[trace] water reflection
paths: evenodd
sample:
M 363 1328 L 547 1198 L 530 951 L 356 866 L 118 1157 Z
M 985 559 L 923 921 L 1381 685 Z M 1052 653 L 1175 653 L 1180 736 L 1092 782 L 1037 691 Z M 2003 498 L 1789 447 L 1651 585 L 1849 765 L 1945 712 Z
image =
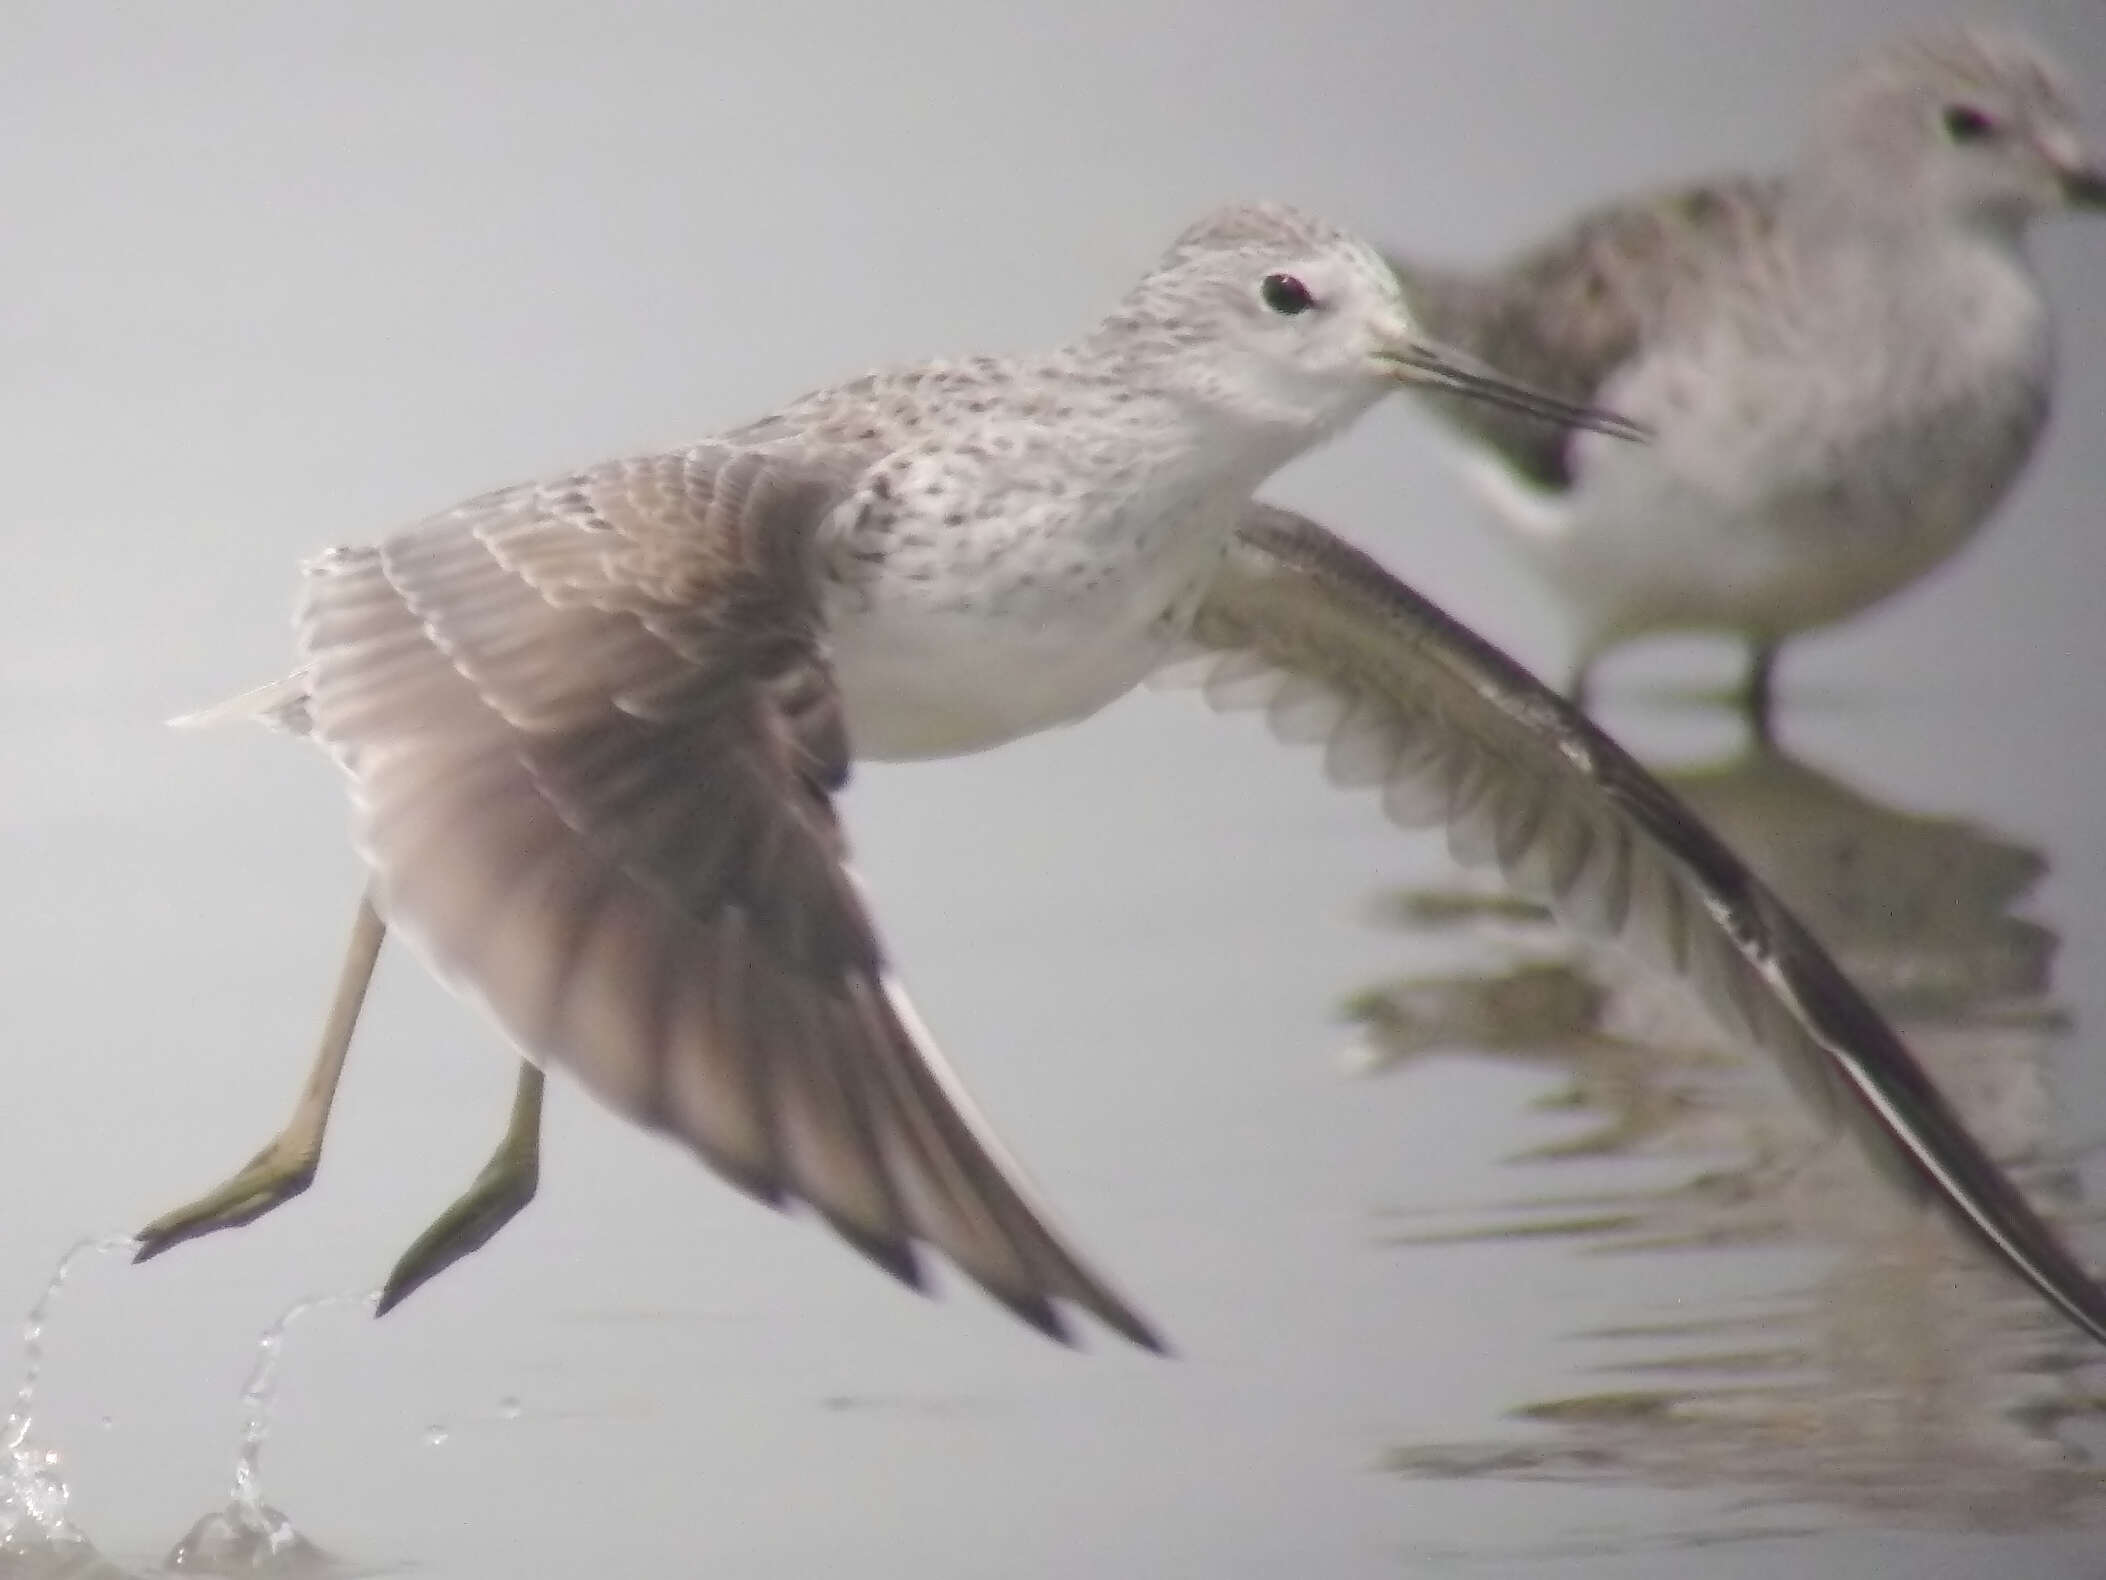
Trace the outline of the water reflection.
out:
M 1389 1467 L 1418 1478 L 1519 1478 L 1739 1489 L 1759 1501 L 1823 1503 L 1906 1523 L 2026 1526 L 2099 1510 L 2106 1485 L 2075 1426 L 2106 1411 L 2101 1369 L 2088 1346 L 1876 1182 L 1852 1152 L 1815 1136 L 1785 1090 L 1721 1041 L 1698 1011 L 1606 951 L 1574 945 L 1525 905 L 1468 891 L 1402 893 L 1385 903 L 1400 924 L 1454 934 L 1501 964 L 1376 987 L 1354 1003 L 1369 1069 L 1400 1069 L 1434 1051 L 1541 1064 L 1564 1077 L 1549 1105 L 1585 1119 L 1577 1132 L 1516 1158 L 1543 1189 L 1460 1215 L 1397 1211 L 1383 1227 L 1399 1243 L 1541 1239 L 1598 1254 L 1704 1253 L 1712 1263 L 1634 1270 L 1630 1308 L 1572 1337 L 1603 1385 L 1583 1394 L 1518 1403 L 1505 1440 L 1398 1446 Z M 2082 1217 L 2075 1172 L 2046 1147 L 2053 1102 L 2043 1077 L 2068 1021 L 2051 998 L 2056 935 L 2012 911 L 2047 869 L 2042 855 L 1972 824 L 1890 806 L 1770 747 L 1666 777 L 1793 905 L 1891 1014 L 1985 1140 L 2058 1217 Z M 1740 1298 L 1674 1294 L 1686 1285 L 1751 1289 Z

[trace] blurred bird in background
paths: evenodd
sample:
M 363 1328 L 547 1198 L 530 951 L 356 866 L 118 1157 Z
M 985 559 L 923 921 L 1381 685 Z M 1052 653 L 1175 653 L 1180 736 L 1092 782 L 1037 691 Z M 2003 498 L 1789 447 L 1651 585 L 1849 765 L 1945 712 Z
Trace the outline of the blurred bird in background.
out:
M 1598 207 L 1497 267 L 1471 272 L 1394 258 L 1415 312 L 1432 335 L 1565 400 L 1605 403 L 1656 430 L 1655 444 L 1631 447 L 1429 391 L 1424 396 L 1460 439 L 1467 477 L 1569 610 L 1577 643 L 1569 691 L 1584 706 L 1597 660 L 1620 645 L 1656 632 L 1732 632 L 1750 651 L 1741 697 L 1758 735 L 1767 736 L 1775 659 L 1786 639 L 1850 617 L 1918 580 L 1957 552 L 1991 514 L 2036 444 L 2051 407 L 2055 354 L 2053 323 L 2024 244 L 2033 221 L 2071 209 L 2106 210 L 2106 167 L 2085 147 L 2064 76 L 2036 44 L 2010 34 L 1955 27 L 1903 37 L 1853 64 L 1830 87 L 1798 159 L 1780 174 L 1724 178 Z

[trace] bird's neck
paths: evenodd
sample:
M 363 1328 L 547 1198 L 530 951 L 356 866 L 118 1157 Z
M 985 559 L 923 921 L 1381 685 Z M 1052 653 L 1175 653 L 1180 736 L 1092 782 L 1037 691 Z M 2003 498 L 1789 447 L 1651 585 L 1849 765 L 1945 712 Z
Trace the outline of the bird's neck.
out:
M 1197 465 L 1248 474 L 1252 487 L 1296 457 L 1335 436 L 1374 404 L 1383 391 L 1375 384 L 1363 390 L 1300 375 L 1257 360 L 1222 356 L 1218 344 L 1206 341 L 1178 345 L 1148 332 L 1137 333 L 1115 315 L 1091 336 L 1059 353 L 1074 365 L 1088 368 L 1162 425 L 1166 437 L 1165 463 Z
M 1779 217 L 1782 237 L 1803 291 L 1822 304 L 1843 335 L 1868 334 L 1894 345 L 1908 340 L 1909 359 L 1951 363 L 1958 347 L 1992 346 L 2024 361 L 2032 358 L 2045 321 L 2045 309 L 2021 225 L 1898 203 L 1840 206 L 1842 193 L 1807 193 L 1800 204 L 1786 206 Z
M 1811 157 L 1789 176 L 1780 208 L 1780 223 L 1796 247 L 1812 255 L 1829 248 L 1878 249 L 1913 255 L 1944 248 L 1991 249 L 2022 260 L 2028 215 L 1996 205 L 1964 208 L 1929 200 L 1913 181 L 1877 182 L 1859 168 L 1839 169 L 1839 163 Z

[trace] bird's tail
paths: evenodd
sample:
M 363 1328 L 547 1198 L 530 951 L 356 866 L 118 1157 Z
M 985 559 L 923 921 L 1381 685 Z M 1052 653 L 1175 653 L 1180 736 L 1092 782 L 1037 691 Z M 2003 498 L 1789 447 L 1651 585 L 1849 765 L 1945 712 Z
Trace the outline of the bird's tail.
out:
M 311 719 L 306 675 L 303 671 L 251 689 L 219 703 L 168 719 L 169 726 L 184 729 L 214 726 L 233 721 L 256 723 L 272 729 L 301 735 L 309 732 Z

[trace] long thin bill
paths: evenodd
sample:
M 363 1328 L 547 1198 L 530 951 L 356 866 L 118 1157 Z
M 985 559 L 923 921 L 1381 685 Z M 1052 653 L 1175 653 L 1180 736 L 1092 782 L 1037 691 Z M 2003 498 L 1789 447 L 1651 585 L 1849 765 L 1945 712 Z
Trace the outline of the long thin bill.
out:
M 1457 351 L 1417 340 L 1388 354 L 1401 380 L 1521 412 L 1560 426 L 1595 431 L 1632 442 L 1648 442 L 1652 436 L 1650 428 L 1605 409 L 1568 402 L 1503 377 L 1485 365 Z
M 2073 206 L 2106 210 L 2106 166 L 2084 166 L 2064 172 L 2063 181 L 2066 200 Z

